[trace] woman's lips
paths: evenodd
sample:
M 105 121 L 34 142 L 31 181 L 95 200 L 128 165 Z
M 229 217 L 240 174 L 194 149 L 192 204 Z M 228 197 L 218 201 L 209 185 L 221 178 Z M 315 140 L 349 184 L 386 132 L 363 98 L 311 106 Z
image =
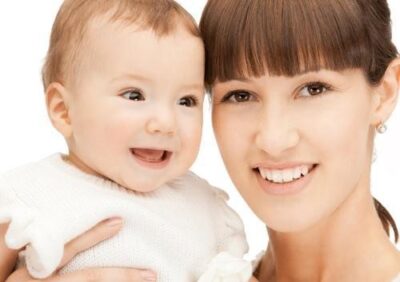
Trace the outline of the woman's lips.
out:
M 163 168 L 168 164 L 170 159 L 171 159 L 172 153 L 171 151 L 163 150 L 159 149 L 139 148 L 134 148 L 130 149 L 131 153 L 134 158 L 140 165 L 148 168 L 157 169 Z
M 313 177 L 317 168 L 318 168 L 318 164 L 315 164 L 310 167 L 309 171 L 300 171 L 300 173 L 295 176 L 296 172 L 293 172 L 292 178 L 287 176 L 288 171 L 282 171 L 282 175 L 280 178 L 279 175 L 280 171 L 268 172 L 268 176 L 266 176 L 266 172 L 262 170 L 261 173 L 259 169 L 253 169 L 257 176 L 257 179 L 262 189 L 269 194 L 274 195 L 288 195 L 297 193 L 305 189 Z

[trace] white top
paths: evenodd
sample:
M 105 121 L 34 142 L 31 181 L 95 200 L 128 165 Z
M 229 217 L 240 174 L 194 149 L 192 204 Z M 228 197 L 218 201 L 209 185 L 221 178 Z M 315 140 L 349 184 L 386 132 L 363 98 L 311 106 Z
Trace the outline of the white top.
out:
M 398 274 L 398 276 L 391 282 L 400 282 L 400 274 Z
M 56 269 L 62 257 L 64 244 L 104 219 L 120 215 L 124 220 L 124 227 L 118 235 L 82 253 L 73 259 L 61 272 L 69 272 L 90 267 L 135 267 L 154 270 L 158 275 L 158 282 L 184 282 L 195 281 L 205 272 L 209 272 L 209 262 L 218 254 L 222 252 L 241 257 L 248 249 L 242 223 L 238 215 L 225 204 L 228 198 L 226 193 L 209 185 L 206 181 L 190 172 L 150 193 L 139 193 L 128 190 L 110 181 L 87 174 L 64 161 L 59 153 L 38 162 L 29 164 L 6 173 L 0 176 L 0 223 L 11 221 L 5 240 L 8 247 L 16 249 L 27 246 L 23 256 L 29 271 L 34 277 L 41 278 L 48 276 Z

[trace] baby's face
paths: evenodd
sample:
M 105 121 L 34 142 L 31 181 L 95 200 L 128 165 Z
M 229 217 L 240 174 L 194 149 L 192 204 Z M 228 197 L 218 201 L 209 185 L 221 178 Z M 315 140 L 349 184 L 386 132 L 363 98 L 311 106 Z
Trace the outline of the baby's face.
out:
M 193 162 L 198 152 L 200 142 L 202 125 L 202 108 L 204 92 L 203 82 L 204 78 L 204 52 L 201 40 L 193 36 L 181 27 L 165 37 L 159 37 L 150 30 L 137 29 L 120 24 L 102 22 L 91 26 L 87 34 L 82 53 L 80 71 L 75 74 L 76 80 L 67 87 L 70 93 L 69 116 L 72 126 L 72 137 L 68 140 L 70 152 L 70 160 L 85 171 L 105 177 L 129 189 L 141 192 L 151 191 L 168 181 L 185 173 Z

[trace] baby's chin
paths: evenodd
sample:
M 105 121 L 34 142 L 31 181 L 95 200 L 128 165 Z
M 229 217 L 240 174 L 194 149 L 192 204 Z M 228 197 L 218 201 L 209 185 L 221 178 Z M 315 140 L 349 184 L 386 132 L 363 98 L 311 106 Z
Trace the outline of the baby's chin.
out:
M 140 175 L 138 176 L 129 177 L 129 179 L 114 179 L 112 180 L 127 190 L 138 193 L 151 193 L 163 188 L 164 185 L 173 181 L 178 177 L 183 174 L 175 174 L 171 175 L 170 172 L 163 175 L 151 176 L 149 175 L 140 177 Z
M 136 181 L 132 182 L 126 181 L 114 181 L 124 188 L 129 191 L 139 193 L 150 193 L 155 191 L 159 189 L 162 184 L 163 183 L 155 183 L 141 182 L 143 183 Z

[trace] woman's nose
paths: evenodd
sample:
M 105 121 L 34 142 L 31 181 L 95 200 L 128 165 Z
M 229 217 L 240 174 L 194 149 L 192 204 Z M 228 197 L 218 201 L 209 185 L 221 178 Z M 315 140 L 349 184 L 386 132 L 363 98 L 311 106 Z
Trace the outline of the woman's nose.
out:
M 279 110 L 270 110 L 266 109 L 260 116 L 256 136 L 255 142 L 258 148 L 264 151 L 272 157 L 277 158 L 281 157 L 288 151 L 293 148 L 298 144 L 300 137 L 298 129 L 296 127 L 296 123 L 290 116 L 284 109 Z

